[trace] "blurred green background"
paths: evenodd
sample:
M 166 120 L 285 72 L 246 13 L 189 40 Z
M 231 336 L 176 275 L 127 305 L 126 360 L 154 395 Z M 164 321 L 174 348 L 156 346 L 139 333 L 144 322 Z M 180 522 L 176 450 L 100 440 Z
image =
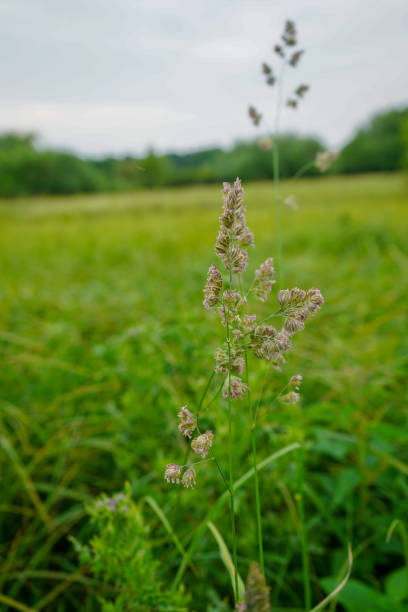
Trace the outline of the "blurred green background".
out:
M 209 265 L 216 260 L 213 251 L 222 192 L 217 184 L 119 194 L 19 199 L 1 202 L 1 370 L 1 592 L 35 610 L 97 610 L 102 586 L 80 569 L 68 535 L 86 541 L 92 531 L 83 506 L 104 491 L 111 494 L 130 481 L 136 504 L 147 494 L 154 497 L 185 543 L 223 488 L 212 465 L 199 466 L 197 490 L 183 490 L 181 511 L 176 512 L 176 490 L 162 480 L 165 463 L 181 461 L 185 446 L 177 431 L 177 409 L 186 403 L 194 410 L 213 365 L 213 353 L 224 337 L 217 317 L 202 308 L 202 290 Z M 313 582 L 313 600 L 317 602 L 338 582 L 351 541 L 355 557 L 352 579 L 339 597 L 338 610 L 406 610 L 408 558 L 401 539 L 407 506 L 407 318 L 408 244 L 407 176 L 400 173 L 312 178 L 282 183 L 283 196 L 294 193 L 300 210 L 283 212 L 283 286 L 320 287 L 326 304 L 295 339 L 284 375 L 275 374 L 265 394 L 259 418 L 259 459 L 300 438 L 305 440 L 305 508 Z M 261 474 L 267 581 L 272 587 L 272 609 L 303 609 L 299 527 L 294 498 L 296 490 L 294 459 L 290 454 Z M 186 587 L 193 597 L 191 610 L 226 610 L 231 587 L 214 539 L 208 532 L 193 559 L 199 575 L 185 574 Z M 245 183 L 248 223 L 255 234 L 256 248 L 251 251 L 246 284 L 257 266 L 276 249 L 271 182 Z M 251 482 L 238 495 L 239 564 L 242 575 L 256 555 L 254 500 Z M 156 515 L 146 506 L 143 511 L 155 555 L 160 561 L 160 579 L 168 583 L 181 561 Z M 301 407 L 273 404 L 274 388 L 288 376 L 301 372 L 304 377 Z M 205 424 L 215 429 L 217 452 L 225 465 L 227 428 L 224 402 L 219 398 L 205 415 Z M 250 462 L 246 405 L 238 403 L 235 434 L 236 472 Z M 261 362 L 250 362 L 252 388 L 258 388 L 265 373 Z M 229 521 L 227 512 L 215 522 L 229 545 Z M 389 542 L 386 533 L 395 520 L 400 520 Z M 260 317 L 274 306 L 256 305 Z M 215 380 L 210 392 L 214 393 L 221 381 Z

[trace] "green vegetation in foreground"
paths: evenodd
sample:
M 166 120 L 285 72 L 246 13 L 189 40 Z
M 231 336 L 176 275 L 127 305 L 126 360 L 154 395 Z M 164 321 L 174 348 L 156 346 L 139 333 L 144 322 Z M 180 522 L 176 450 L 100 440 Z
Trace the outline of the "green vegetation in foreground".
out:
M 163 479 L 163 468 L 168 461 L 180 461 L 185 449 L 176 431 L 176 411 L 182 404 L 196 405 L 213 364 L 212 351 L 220 344 L 219 325 L 202 309 L 202 288 L 211 262 L 221 202 L 220 187 L 211 186 L 129 194 L 5 201 L 0 205 L 1 227 L 1 420 L 0 455 L 2 478 L 0 560 L 0 604 L 3 610 L 13 609 L 8 597 L 36 610 L 98 611 L 97 597 L 107 588 L 81 568 L 68 535 L 86 543 L 93 529 L 85 514 L 84 505 L 102 492 L 117 493 L 128 479 L 134 499 L 150 532 L 149 539 L 159 564 L 159 579 L 169 586 L 182 560 L 151 505 L 140 502 L 145 495 L 152 496 L 176 530 L 184 546 L 223 490 L 213 465 L 201 466 L 197 489 L 182 491 L 182 509 L 176 513 L 177 488 L 169 489 Z M 284 286 L 319 287 L 326 301 L 321 311 L 296 338 L 297 350 L 288 357 L 287 374 L 304 374 L 302 407 L 276 405 L 267 394 L 260 411 L 259 460 L 291 443 L 306 440 L 304 497 L 314 604 L 324 597 L 344 573 L 348 541 L 352 543 L 355 558 L 352 577 L 340 596 L 336 610 L 381 612 L 406 610 L 408 555 L 402 544 L 408 496 L 407 397 L 408 200 L 406 179 L 398 174 L 300 180 L 293 186 L 283 183 L 284 196 L 293 193 L 299 202 L 299 212 L 284 211 Z M 301 552 L 297 511 L 294 457 L 289 453 L 260 473 L 267 581 L 272 587 L 273 609 L 302 610 Z M 195 611 L 227 611 L 231 588 L 214 536 L 207 530 L 193 558 L 196 575 L 188 568 L 183 580 Z M 249 273 L 275 249 L 271 183 L 258 183 L 246 187 L 247 218 L 257 243 Z M 239 566 L 243 577 L 256 554 L 255 502 L 251 482 L 237 492 L 237 524 L 240 535 Z M 249 465 L 248 417 L 244 405 L 236 404 L 241 416 L 235 436 L 235 466 Z M 217 451 L 224 458 L 227 433 L 224 402 L 218 399 L 208 411 L 208 425 L 215 425 Z M 229 545 L 229 516 L 224 512 L 213 521 Z M 399 519 L 390 539 L 386 539 L 388 528 Z

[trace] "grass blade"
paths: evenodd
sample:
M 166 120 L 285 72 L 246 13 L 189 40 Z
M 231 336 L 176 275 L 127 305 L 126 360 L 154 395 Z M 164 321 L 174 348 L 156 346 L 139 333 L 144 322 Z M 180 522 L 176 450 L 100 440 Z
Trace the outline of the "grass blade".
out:
M 234 590 L 235 580 L 235 571 L 234 564 L 228 549 L 224 540 L 222 536 L 218 530 L 210 520 L 207 524 L 207 526 L 210 530 L 214 536 L 219 548 L 221 558 L 226 568 L 230 575 L 232 587 Z M 243 580 L 238 572 L 238 597 L 241 598 L 245 591 L 245 586 Z
M 47 513 L 43 503 L 40 498 L 35 487 L 14 448 L 10 442 L 5 436 L 0 436 L 0 445 L 14 466 L 17 473 L 21 479 L 28 494 L 39 515 L 49 531 L 52 531 L 54 526 L 51 518 Z
M 175 546 L 184 559 L 186 556 L 186 551 L 183 546 L 176 533 L 175 533 L 163 511 L 159 506 L 155 500 L 150 496 L 146 496 L 141 500 L 148 503 L 162 523 L 169 535 Z
M 20 610 L 22 612 L 37 612 L 32 608 L 28 607 L 21 603 L 5 595 L 0 593 L 0 602 L 1 602 L 14 609 Z
M 403 473 L 403 474 L 408 475 L 408 465 L 398 459 L 383 451 L 379 451 L 371 446 L 372 452 L 380 458 Z
M 336 588 L 324 599 L 316 606 L 309 612 L 316 612 L 324 608 L 329 602 L 333 600 L 344 587 L 346 584 L 351 574 L 353 562 L 352 552 L 350 544 L 348 547 L 348 567 L 346 575 Z

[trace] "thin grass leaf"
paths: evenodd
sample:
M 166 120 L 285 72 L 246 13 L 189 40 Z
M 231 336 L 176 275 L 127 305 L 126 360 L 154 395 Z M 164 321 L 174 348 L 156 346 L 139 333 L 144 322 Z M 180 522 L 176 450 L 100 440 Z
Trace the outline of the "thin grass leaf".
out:
M 68 576 L 64 581 L 58 584 L 41 599 L 36 605 L 36 611 L 38 612 L 47 606 L 53 601 L 65 590 L 70 587 L 71 584 L 78 579 L 82 572 L 86 571 L 86 568 L 82 568 L 73 574 Z
M 29 579 L 40 579 L 62 581 L 67 581 L 76 582 L 93 586 L 102 587 L 106 586 L 104 583 L 98 580 L 84 576 L 82 574 L 84 570 L 74 572 L 74 573 L 46 570 L 25 570 L 21 572 L 13 572 L 9 574 L 9 576 L 22 581 Z
M 57 408 L 63 404 L 82 397 L 89 395 L 96 395 L 100 393 L 107 392 L 112 393 L 119 390 L 119 385 L 116 381 L 112 383 L 111 382 L 95 384 L 90 384 L 77 387 L 73 389 L 68 392 L 63 394 L 56 398 L 52 405 L 52 408 Z
M 19 610 L 23 612 L 35 612 L 37 611 L 7 596 L 0 593 L 0 602 L 1 602 L 12 608 Z
M 4 436 L 0 436 L 0 445 L 14 466 L 17 473 L 21 479 L 28 494 L 40 517 L 50 532 L 54 528 L 53 521 L 47 513 L 43 503 L 41 500 L 33 483 L 29 477 L 26 470 L 21 461 L 16 451 L 9 440 Z
M 408 535 L 404 523 L 399 519 L 395 519 L 391 524 L 388 530 L 386 537 L 386 542 L 389 543 L 392 537 L 394 530 L 398 527 L 400 532 L 402 543 L 403 550 L 405 561 L 405 566 L 407 573 L 407 588 L 408 586 Z
M 309 612 L 316 612 L 322 609 L 336 597 L 345 586 L 351 574 L 353 562 L 353 558 L 351 546 L 349 543 L 348 548 L 348 567 L 346 575 L 336 588 L 324 599 L 316 606 Z
M 15 356 L 11 361 L 15 363 L 32 364 L 59 370 L 75 374 L 86 377 L 91 376 L 92 378 L 92 372 L 89 370 L 71 363 L 54 358 L 48 357 L 50 358 L 28 353 L 22 353 Z
M 146 496 L 141 500 L 148 503 L 162 523 L 174 544 L 184 559 L 186 556 L 186 551 L 178 537 L 176 533 L 175 533 L 163 511 L 159 506 L 155 500 L 150 496 Z M 196 570 L 191 563 L 192 570 L 196 573 Z
M 391 465 L 403 473 L 403 474 L 408 475 L 408 465 L 401 461 L 393 457 L 387 453 L 383 451 L 379 451 L 372 447 L 371 448 L 372 452 L 380 458 L 384 460 Z
M 8 551 L 7 556 L 4 561 L 1 567 L 0 574 L 0 593 L 4 583 L 7 579 L 10 567 L 12 569 L 16 557 L 18 553 L 18 550 L 23 539 L 25 534 L 23 528 L 15 534 Z
M 226 568 L 229 573 L 231 580 L 232 587 L 234 590 L 235 580 L 235 570 L 234 565 L 232 559 L 225 542 L 222 536 L 218 530 L 210 520 L 207 525 L 217 542 L 219 549 L 221 558 Z M 240 599 L 245 591 L 245 586 L 243 580 L 238 572 L 238 595 Z

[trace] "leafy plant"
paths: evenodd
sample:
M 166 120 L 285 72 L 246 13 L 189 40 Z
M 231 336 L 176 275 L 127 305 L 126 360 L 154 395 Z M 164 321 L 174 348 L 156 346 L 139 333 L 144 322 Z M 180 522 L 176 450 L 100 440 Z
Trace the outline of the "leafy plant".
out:
M 128 484 L 123 492 L 110 497 L 104 496 L 86 508 L 96 531 L 87 546 L 72 538 L 72 540 L 79 555 L 81 563 L 86 565 L 101 582 L 99 601 L 103 612 L 123 612 L 127 610 L 137 610 L 141 612 L 159 611 L 178 612 L 187 612 L 188 598 L 181 592 L 165 590 L 157 577 L 158 563 L 153 557 L 148 530 L 139 509 L 132 500 L 130 487 Z

